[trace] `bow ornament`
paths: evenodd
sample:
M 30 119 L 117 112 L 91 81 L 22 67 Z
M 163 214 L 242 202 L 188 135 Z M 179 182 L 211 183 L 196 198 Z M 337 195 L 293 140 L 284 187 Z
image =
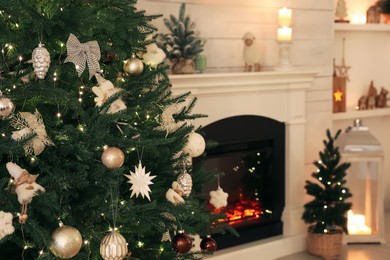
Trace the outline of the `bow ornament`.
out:
M 91 79 L 95 73 L 100 71 L 99 61 L 101 57 L 100 48 L 97 41 L 89 41 L 85 43 L 80 43 L 76 36 L 71 33 L 67 41 L 67 51 L 68 55 L 64 62 L 71 62 L 75 64 L 78 75 L 80 77 L 84 70 L 87 63 L 89 70 L 89 79 Z

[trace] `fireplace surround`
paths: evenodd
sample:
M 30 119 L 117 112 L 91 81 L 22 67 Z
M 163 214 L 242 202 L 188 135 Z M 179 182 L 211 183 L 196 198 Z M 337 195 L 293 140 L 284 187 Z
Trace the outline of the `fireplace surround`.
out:
M 285 130 L 285 204 L 282 215 L 283 227 L 283 234 L 275 237 L 255 241 L 217 251 L 210 259 L 217 260 L 222 260 L 236 259 L 241 256 L 245 259 L 257 259 L 261 255 L 263 259 L 273 259 L 304 250 L 305 246 L 306 229 L 301 217 L 304 199 L 304 187 L 305 175 L 304 171 L 305 161 L 305 140 L 306 90 L 311 87 L 316 73 L 312 71 L 270 71 L 247 73 L 238 72 L 230 73 L 220 73 L 181 75 L 174 75 L 170 76 L 173 94 L 177 94 L 190 91 L 192 96 L 198 99 L 192 113 L 208 114 L 208 118 L 202 118 L 193 122 L 198 126 L 204 127 L 222 119 L 235 116 L 250 115 L 266 117 L 284 123 Z

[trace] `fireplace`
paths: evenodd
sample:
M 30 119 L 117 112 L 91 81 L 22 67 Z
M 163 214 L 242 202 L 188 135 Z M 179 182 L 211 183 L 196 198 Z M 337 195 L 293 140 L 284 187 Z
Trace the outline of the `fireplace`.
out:
M 215 237 L 219 249 L 230 247 L 282 234 L 283 232 L 282 214 L 285 202 L 284 196 L 285 156 L 285 127 L 283 123 L 261 116 L 246 115 L 226 118 L 209 124 L 202 129 L 205 134 L 207 140 L 217 141 L 218 145 L 206 151 L 206 156 L 194 161 L 194 164 L 203 164 L 208 169 L 224 173 L 219 179 L 220 187 L 229 194 L 227 207 L 223 209 L 226 215 L 222 221 L 227 223 L 236 229 L 240 236 L 238 237 L 229 233 Z M 215 182 L 204 188 L 204 196 L 207 197 L 210 190 L 215 190 L 219 183 Z
M 306 90 L 311 87 L 316 72 L 294 70 L 285 72 L 269 71 L 247 73 L 238 72 L 220 73 L 210 73 L 186 75 L 174 75 L 170 76 L 173 94 L 179 94 L 190 90 L 192 96 L 199 98 L 192 112 L 196 113 L 205 114 L 209 116 L 195 121 L 196 126 L 205 127 L 224 119 L 249 115 L 268 118 L 272 122 L 282 122 L 285 131 L 284 164 L 284 208 L 282 214 L 282 234 L 231 247 L 216 251 L 210 260 L 257 259 L 261 255 L 263 259 L 276 259 L 305 249 L 306 227 L 301 218 L 305 193 L 303 188 L 306 177 L 305 168 L 305 152 Z M 232 132 L 244 136 L 237 130 Z M 263 130 L 261 126 L 259 131 Z

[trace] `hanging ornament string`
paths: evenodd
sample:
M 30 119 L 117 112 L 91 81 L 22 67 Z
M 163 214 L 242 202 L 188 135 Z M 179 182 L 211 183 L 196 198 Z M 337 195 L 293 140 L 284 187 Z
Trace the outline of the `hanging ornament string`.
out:
M 118 193 L 119 193 L 117 189 L 115 189 L 115 199 L 114 197 L 114 193 L 112 187 L 110 187 L 111 205 L 112 217 L 113 223 L 113 227 L 114 231 L 116 227 L 116 222 L 118 214 L 119 201 L 118 196 L 119 198 Z
M 78 75 L 80 77 L 84 70 L 87 63 L 89 70 L 89 80 L 95 75 L 95 73 L 100 71 L 99 61 L 101 57 L 100 48 L 97 41 L 89 41 L 85 43 L 80 43 L 76 36 L 71 33 L 66 43 L 68 55 L 64 62 L 71 62 L 75 64 Z

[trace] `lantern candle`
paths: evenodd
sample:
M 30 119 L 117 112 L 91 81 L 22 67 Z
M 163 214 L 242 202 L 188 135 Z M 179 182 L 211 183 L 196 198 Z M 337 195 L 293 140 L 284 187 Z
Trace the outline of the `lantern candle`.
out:
M 278 42 L 279 41 L 283 42 L 287 42 L 291 41 L 292 37 L 292 28 L 286 27 L 281 27 L 283 28 L 278 28 L 277 35 Z
M 279 8 L 278 14 L 279 26 L 284 27 L 289 27 L 291 24 L 292 10 L 285 7 L 284 7 L 280 9 Z

